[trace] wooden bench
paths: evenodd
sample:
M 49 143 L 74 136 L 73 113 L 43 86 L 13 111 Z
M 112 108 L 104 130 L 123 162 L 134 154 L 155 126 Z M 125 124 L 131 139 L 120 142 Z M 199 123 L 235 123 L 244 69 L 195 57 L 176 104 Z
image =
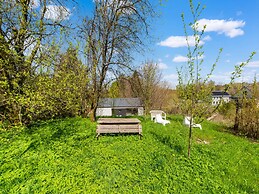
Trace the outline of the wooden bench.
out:
M 114 133 L 138 133 L 141 139 L 142 134 L 142 130 L 141 121 L 135 118 L 101 118 L 96 122 L 98 123 L 96 132 L 97 134 L 97 139 L 101 134 Z

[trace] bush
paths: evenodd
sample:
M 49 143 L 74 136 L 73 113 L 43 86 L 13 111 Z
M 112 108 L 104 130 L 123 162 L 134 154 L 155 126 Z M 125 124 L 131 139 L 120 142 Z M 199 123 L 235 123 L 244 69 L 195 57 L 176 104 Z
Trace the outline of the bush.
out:
M 237 120 L 236 123 L 237 127 L 233 129 L 235 130 L 235 131 L 248 137 L 259 139 L 259 108 L 257 105 L 257 101 L 255 100 L 245 100 L 242 105 L 241 109 L 238 112 L 238 114 L 236 120 Z
M 228 103 L 224 102 L 223 102 L 221 106 L 220 105 L 218 109 L 219 115 L 220 113 L 223 117 L 224 115 L 224 118 L 232 120 L 234 120 L 236 108 L 235 103 L 236 102 L 232 101 Z

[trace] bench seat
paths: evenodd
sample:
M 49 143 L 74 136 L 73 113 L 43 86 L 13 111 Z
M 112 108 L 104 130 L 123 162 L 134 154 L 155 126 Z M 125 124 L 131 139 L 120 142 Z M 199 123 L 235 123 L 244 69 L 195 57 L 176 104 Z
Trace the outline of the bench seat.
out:
M 142 136 L 142 127 L 139 120 L 130 118 L 129 119 L 121 118 L 122 119 L 115 118 L 117 119 L 109 118 L 102 118 L 97 121 L 97 123 L 98 123 L 96 132 L 97 134 L 97 138 L 101 135 L 99 134 L 117 133 L 136 133 Z

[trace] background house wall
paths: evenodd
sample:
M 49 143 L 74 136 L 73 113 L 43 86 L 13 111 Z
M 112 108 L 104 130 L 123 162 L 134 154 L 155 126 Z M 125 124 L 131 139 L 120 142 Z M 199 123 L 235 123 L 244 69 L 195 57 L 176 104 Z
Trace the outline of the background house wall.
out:
M 230 97 L 231 97 L 227 92 L 219 91 L 213 91 L 212 94 L 212 105 L 216 106 L 217 105 L 221 102 L 221 98 L 222 100 L 222 101 L 227 103 L 230 102 Z
M 144 114 L 144 108 L 143 107 L 139 107 L 138 110 L 138 116 L 143 116 Z

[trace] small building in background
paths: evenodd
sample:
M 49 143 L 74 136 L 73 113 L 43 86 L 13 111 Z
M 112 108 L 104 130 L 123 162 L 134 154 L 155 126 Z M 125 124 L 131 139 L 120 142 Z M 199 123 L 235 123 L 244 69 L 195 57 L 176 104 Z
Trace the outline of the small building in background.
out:
M 222 91 L 213 91 L 212 94 L 212 105 L 216 106 L 217 105 L 221 102 L 221 98 L 222 100 L 222 101 L 226 103 L 230 102 L 231 95 L 229 93 Z
M 234 100 L 237 101 L 243 99 L 252 99 L 253 97 L 252 91 L 247 87 L 249 86 L 243 86 L 236 94 L 231 97 L 233 101 Z
M 144 108 L 142 103 L 140 99 L 138 98 L 101 98 L 98 103 L 96 114 L 96 116 L 119 116 L 117 117 L 125 116 L 131 116 L 135 115 L 142 116 L 144 113 Z

